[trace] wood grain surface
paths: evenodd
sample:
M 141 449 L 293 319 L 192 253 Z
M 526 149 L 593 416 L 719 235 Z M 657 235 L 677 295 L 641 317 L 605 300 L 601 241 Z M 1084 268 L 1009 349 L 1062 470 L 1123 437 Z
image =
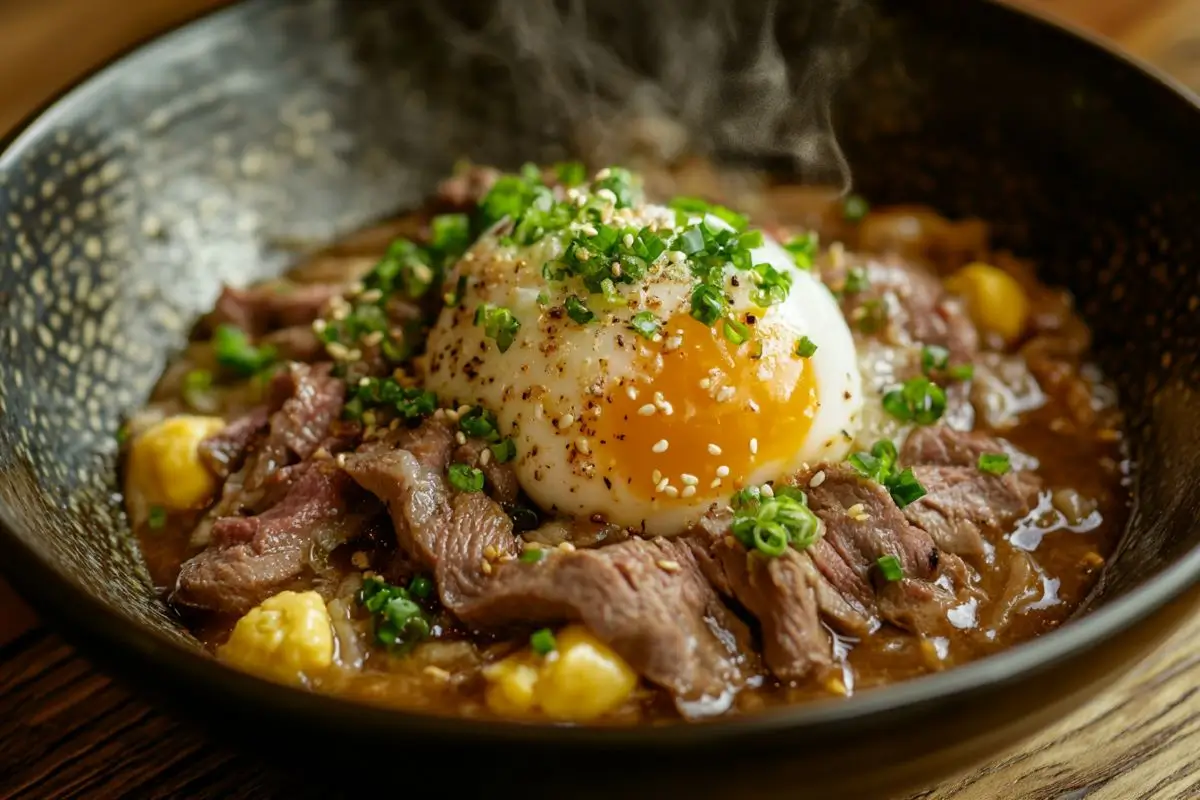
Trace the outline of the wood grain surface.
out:
M 34 614 L 0 581 L 0 797 L 331 797 L 331 789 L 297 784 L 243 754 L 231 752 L 188 725 L 153 708 L 93 668 L 53 633 L 39 626 Z M 911 800 L 1195 800 L 1200 794 L 1200 619 L 1195 619 L 1103 696 L 1014 751 L 955 779 L 911 796 Z M 224 2 L 220 0 L 0 0 L 0 131 L 7 130 L 52 95 L 129 45 Z M 1107 37 L 1200 89 L 1200 0 L 1018 0 Z

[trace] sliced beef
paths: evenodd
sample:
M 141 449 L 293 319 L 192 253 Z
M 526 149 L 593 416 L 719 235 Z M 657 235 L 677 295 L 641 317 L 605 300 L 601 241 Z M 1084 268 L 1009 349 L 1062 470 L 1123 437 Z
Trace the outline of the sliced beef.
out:
M 258 438 L 268 431 L 269 414 L 267 407 L 260 407 L 233 421 L 217 433 L 204 439 L 199 446 L 199 454 L 206 466 L 223 479 L 240 469 L 244 462 L 248 452 Z
M 714 512 L 687 539 L 707 577 L 720 592 L 736 600 L 759 621 L 762 628 L 763 656 L 767 666 L 780 680 L 801 680 L 824 672 L 832 667 L 832 644 L 822 622 L 822 616 L 844 632 L 862 635 L 868 633 L 870 622 L 865 614 L 840 595 L 816 568 L 809 554 L 790 549 L 778 558 L 770 559 L 751 554 L 727 532 L 729 524 L 728 513 Z
M 478 439 L 472 439 L 457 447 L 452 455 L 452 462 L 467 464 L 472 467 L 481 469 L 485 477 L 485 489 L 492 498 L 506 508 L 516 503 L 520 490 L 518 479 L 511 463 L 499 463 L 493 456 L 487 443 Z
M 541 545 L 548 548 L 568 544 L 577 548 L 592 548 L 624 541 L 629 538 L 629 532 L 624 528 L 614 524 L 598 521 L 565 518 L 560 520 L 551 520 L 521 535 L 524 541 Z
M 280 360 L 312 363 L 327 358 L 325 347 L 316 334 L 310 324 L 301 324 L 278 329 L 262 337 L 260 343 L 274 348 Z
M 183 564 L 171 600 L 185 606 L 223 613 L 242 614 L 311 569 L 318 569 L 326 555 L 339 545 L 356 537 L 372 516 L 379 514 L 379 504 L 360 490 L 331 460 L 304 469 L 279 502 L 255 517 L 232 516 L 220 518 L 212 525 L 210 546 Z
M 215 327 L 221 324 L 230 324 L 256 337 L 281 328 L 310 324 L 317 318 L 328 301 L 342 292 L 342 286 L 335 284 L 296 284 L 288 282 L 277 282 L 244 289 L 225 287 L 217 301 L 215 308 L 207 320 L 209 326 Z
M 481 492 L 459 493 L 450 488 L 443 475 L 454 438 L 446 442 L 448 427 L 433 419 L 406 435 L 413 450 L 369 448 L 346 459 L 345 469 L 360 485 L 384 501 L 391 515 L 399 547 L 420 569 L 433 573 L 443 605 L 470 626 L 499 627 L 579 620 L 610 645 L 648 679 L 673 691 L 686 713 L 697 713 L 703 700 L 729 699 L 731 686 L 740 685 L 746 628 L 726 609 L 700 574 L 692 554 L 682 542 L 632 540 L 593 550 L 554 550 L 536 564 L 521 562 L 511 520 L 497 503 Z
M 925 496 L 904 508 L 904 515 L 914 525 L 927 532 L 942 550 L 961 556 L 979 565 L 987 552 L 986 537 L 1006 533 L 1017 520 L 1028 514 L 1036 500 L 1040 482 L 1032 473 L 1017 471 L 998 476 L 980 471 L 977 466 L 980 454 L 1006 452 L 1011 449 L 998 440 L 981 433 L 964 433 L 941 427 L 914 430 L 906 442 L 901 455 L 902 463 L 912 464 L 914 474 L 927 491 Z
M 823 279 L 832 288 L 842 290 L 842 310 L 852 325 L 863 334 L 880 336 L 892 344 L 922 344 L 946 347 L 953 363 L 970 362 L 978 348 L 978 333 L 959 301 L 945 291 L 940 281 L 930 270 L 896 257 L 859 256 L 847 254 L 845 258 L 833 260 L 823 269 Z M 852 271 L 864 279 L 862 288 L 851 291 L 845 287 Z

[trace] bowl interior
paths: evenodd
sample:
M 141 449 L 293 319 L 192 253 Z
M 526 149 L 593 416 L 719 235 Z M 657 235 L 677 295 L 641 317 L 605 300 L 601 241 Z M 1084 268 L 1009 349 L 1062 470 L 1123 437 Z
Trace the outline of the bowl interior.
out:
M 808 178 L 839 178 L 842 170 L 825 121 L 826 95 L 833 94 L 832 120 L 858 190 L 877 202 L 926 202 L 951 215 L 978 215 L 993 223 L 1001 244 L 1037 260 L 1047 281 L 1071 287 L 1096 335 L 1096 349 L 1128 408 L 1138 476 L 1130 528 L 1094 599 L 1102 604 L 1144 583 L 1197 545 L 1199 427 L 1193 419 L 1200 304 L 1194 221 L 1200 214 L 1200 160 L 1194 157 L 1200 118 L 1189 99 L 1109 53 L 999 6 L 938 0 L 888 3 L 817 16 L 800 4 L 783 3 L 776 29 L 786 82 L 748 35 L 762 9 L 751 4 L 676 3 L 674 21 L 711 18 L 743 33 L 739 82 L 713 83 L 669 58 L 637 64 L 638 38 L 661 36 L 636 2 L 623 11 L 591 7 L 588 25 L 628 52 L 591 77 L 608 97 L 580 99 L 570 51 L 535 37 L 516 55 L 500 45 L 539 21 L 525 4 L 508 4 L 507 28 L 483 25 L 484 11 L 467 7 L 452 21 L 433 5 L 319 0 L 255 0 L 177 32 L 98 74 L 53 107 L 14 141 L 0 161 L 0 511 L 6 540 L 128 621 L 187 648 L 197 644 L 153 594 L 116 494 L 114 436 L 123 418 L 141 404 L 197 314 L 211 305 L 223 281 L 243 284 L 295 263 L 298 243 L 319 244 L 419 201 L 460 156 L 508 165 L 567 156 L 567 138 L 601 126 L 617 103 L 658 103 L 679 129 L 698 136 L 723 157 L 761 161 Z M 782 96 L 787 104 L 739 108 L 739 96 Z M 619 137 L 609 142 L 615 158 L 632 143 Z M 775 127 L 765 139 L 753 123 L 765 119 Z

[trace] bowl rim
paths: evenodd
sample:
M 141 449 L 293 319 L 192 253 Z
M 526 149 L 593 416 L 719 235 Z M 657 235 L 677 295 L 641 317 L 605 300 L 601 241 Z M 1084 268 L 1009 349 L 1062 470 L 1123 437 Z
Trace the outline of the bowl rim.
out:
M 223 696 L 266 711 L 373 730 L 400 729 L 476 743 L 553 741 L 557 745 L 638 747 L 657 750 L 695 747 L 780 731 L 828 734 L 834 729 L 849 730 L 865 721 L 916 713 L 921 709 L 951 704 L 974 693 L 1024 681 L 1132 627 L 1200 582 L 1200 547 L 1193 548 L 1153 578 L 1052 632 L 985 658 L 942 672 L 878 688 L 852 697 L 803 703 L 744 716 L 661 726 L 595 727 L 485 720 L 405 711 L 281 685 L 226 667 L 205 651 L 187 646 L 120 614 L 79 586 L 14 533 L 22 527 L 9 506 L 0 501 L 0 572 L 56 631 L 61 631 L 90 658 L 123 664 L 114 671 L 118 678 L 149 668 L 169 670 L 169 682 L 186 685 L 207 697 Z M 61 119 L 70 117 L 79 101 L 101 90 L 121 73 L 189 40 L 199 41 L 226 27 L 238 27 L 243 16 L 259 8 L 285 5 L 286 0 L 248 0 L 193 16 L 165 31 L 144 37 L 82 75 L 31 112 L 0 139 L 0 174 L 19 166 L 26 150 L 38 141 Z M 1032 21 L 1116 61 L 1200 112 L 1200 98 L 1176 79 L 1098 35 L 1042 11 L 1013 5 L 1010 0 L 986 0 L 981 4 Z M 1131 520 L 1138 514 L 1136 470 Z

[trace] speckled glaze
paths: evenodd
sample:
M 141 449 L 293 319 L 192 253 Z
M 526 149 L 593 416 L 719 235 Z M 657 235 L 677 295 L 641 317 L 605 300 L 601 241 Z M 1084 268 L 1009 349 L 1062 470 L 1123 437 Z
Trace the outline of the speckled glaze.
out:
M 223 281 L 242 283 L 279 271 L 297 259 L 297 245 L 318 244 L 419 201 L 460 155 L 506 164 L 559 157 L 570 120 L 558 118 L 552 103 L 533 116 L 511 114 L 515 87 L 467 53 L 445 53 L 410 3 L 255 0 L 175 33 L 108 68 L 59 101 L 11 142 L 0 161 L 0 553 L 5 574 L 103 663 L 235 736 L 270 725 L 277 750 L 319 729 L 331 741 L 326 758 L 355 758 L 404 740 L 487 754 L 496 771 L 466 780 L 502 781 L 519 748 L 621 750 L 623 767 L 589 778 L 585 794 L 687 787 L 692 796 L 769 796 L 782 787 L 820 797 L 869 797 L 920 784 L 984 757 L 1056 718 L 1129 666 L 1196 604 L 1200 503 L 1197 350 L 1200 343 L 1200 281 L 1194 227 L 1200 215 L 1200 114 L 1193 100 L 1145 71 L 1058 29 L 991 4 L 936 0 L 884 2 L 871 17 L 871 54 L 839 98 L 835 119 L 860 191 L 878 202 L 925 202 L 953 215 L 978 214 L 994 223 L 1003 243 L 1038 260 L 1048 281 L 1071 286 L 1096 333 L 1096 348 L 1130 411 L 1135 456 L 1141 465 L 1131 528 L 1085 615 L 1064 630 L 979 664 L 859 697 L 712 725 L 629 731 L 565 730 L 412 717 L 270 686 L 215 665 L 152 593 L 116 493 L 114 435 L 123 417 L 140 405 L 197 313 L 211 305 Z M 801 47 L 784 2 L 783 51 L 798 59 Z M 550 791 L 564 768 L 546 766 L 540 784 Z

